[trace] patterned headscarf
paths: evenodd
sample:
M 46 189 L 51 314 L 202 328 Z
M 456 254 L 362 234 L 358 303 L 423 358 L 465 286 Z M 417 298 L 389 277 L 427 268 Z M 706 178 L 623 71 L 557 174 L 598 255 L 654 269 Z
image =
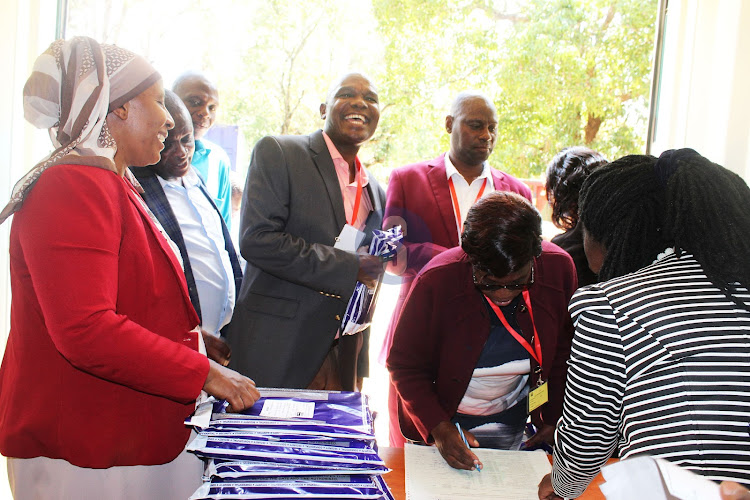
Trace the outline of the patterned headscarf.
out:
M 66 163 L 89 165 L 116 171 L 114 161 L 116 145 L 107 127 L 106 115 L 140 94 L 162 78 L 157 71 L 142 57 L 113 45 L 101 44 L 88 37 L 75 37 L 68 41 L 60 40 L 53 43 L 35 62 L 32 73 L 23 89 L 24 117 L 35 127 L 48 129 L 55 150 L 36 165 L 15 184 L 10 200 L 0 214 L 0 225 L 20 207 L 24 199 L 44 170 L 54 165 Z

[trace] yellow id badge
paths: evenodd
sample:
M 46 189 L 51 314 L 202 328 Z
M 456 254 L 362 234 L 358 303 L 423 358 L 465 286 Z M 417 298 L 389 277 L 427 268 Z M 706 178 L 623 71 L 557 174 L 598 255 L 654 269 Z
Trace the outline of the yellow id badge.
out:
M 529 413 L 543 405 L 548 402 L 548 383 L 546 382 L 529 392 L 528 399 L 528 409 Z

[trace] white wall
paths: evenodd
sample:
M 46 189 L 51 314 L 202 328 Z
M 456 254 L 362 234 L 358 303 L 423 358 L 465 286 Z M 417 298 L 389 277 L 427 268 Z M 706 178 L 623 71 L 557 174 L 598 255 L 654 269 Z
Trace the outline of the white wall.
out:
M 22 99 L 22 89 L 36 57 L 54 40 L 57 4 L 56 0 L 2 0 L 2 15 L 0 19 L 0 56 L 6 75 L 1 78 L 0 89 L 0 204 L 4 205 L 8 199 L 14 183 L 49 150 L 50 144 L 46 131 L 37 131 L 23 120 Z M 0 353 L 4 348 L 9 328 L 10 289 L 8 263 L 8 240 L 10 220 L 0 227 Z
M 667 15 L 663 65 L 654 139 L 651 150 L 656 156 L 665 149 L 691 147 L 708 158 L 734 171 L 746 179 L 750 179 L 750 58 L 750 0 L 670 0 Z

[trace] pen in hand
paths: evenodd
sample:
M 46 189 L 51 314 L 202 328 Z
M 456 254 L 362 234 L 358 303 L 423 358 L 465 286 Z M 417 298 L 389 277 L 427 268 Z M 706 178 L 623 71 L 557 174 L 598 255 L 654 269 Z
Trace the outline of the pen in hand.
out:
M 463 442 L 466 446 L 467 448 L 471 449 L 471 448 L 459 423 L 457 422 L 456 421 L 455 425 Z M 477 471 L 481 473 L 481 466 L 479 462 L 475 460 L 475 466 Z

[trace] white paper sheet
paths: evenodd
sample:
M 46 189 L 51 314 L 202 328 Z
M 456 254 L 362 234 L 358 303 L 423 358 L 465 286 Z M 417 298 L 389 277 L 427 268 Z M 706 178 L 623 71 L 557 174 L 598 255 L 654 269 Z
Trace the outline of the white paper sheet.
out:
M 641 500 L 720 500 L 719 486 L 707 479 L 662 459 L 645 456 L 640 456 L 619 461 L 601 469 L 605 482 L 599 486 L 607 500 L 628 500 L 634 498 Z
M 483 463 L 482 472 L 458 470 L 449 466 L 441 456 L 436 447 L 405 444 L 405 479 L 407 500 L 476 500 L 487 499 L 510 500 L 530 500 L 537 499 L 538 485 L 544 475 L 550 472 L 551 467 L 544 451 L 507 451 L 477 448 L 472 450 Z
M 315 402 L 301 402 L 289 400 L 284 400 L 266 399 L 260 413 L 260 417 L 275 418 L 313 418 L 315 409 Z

